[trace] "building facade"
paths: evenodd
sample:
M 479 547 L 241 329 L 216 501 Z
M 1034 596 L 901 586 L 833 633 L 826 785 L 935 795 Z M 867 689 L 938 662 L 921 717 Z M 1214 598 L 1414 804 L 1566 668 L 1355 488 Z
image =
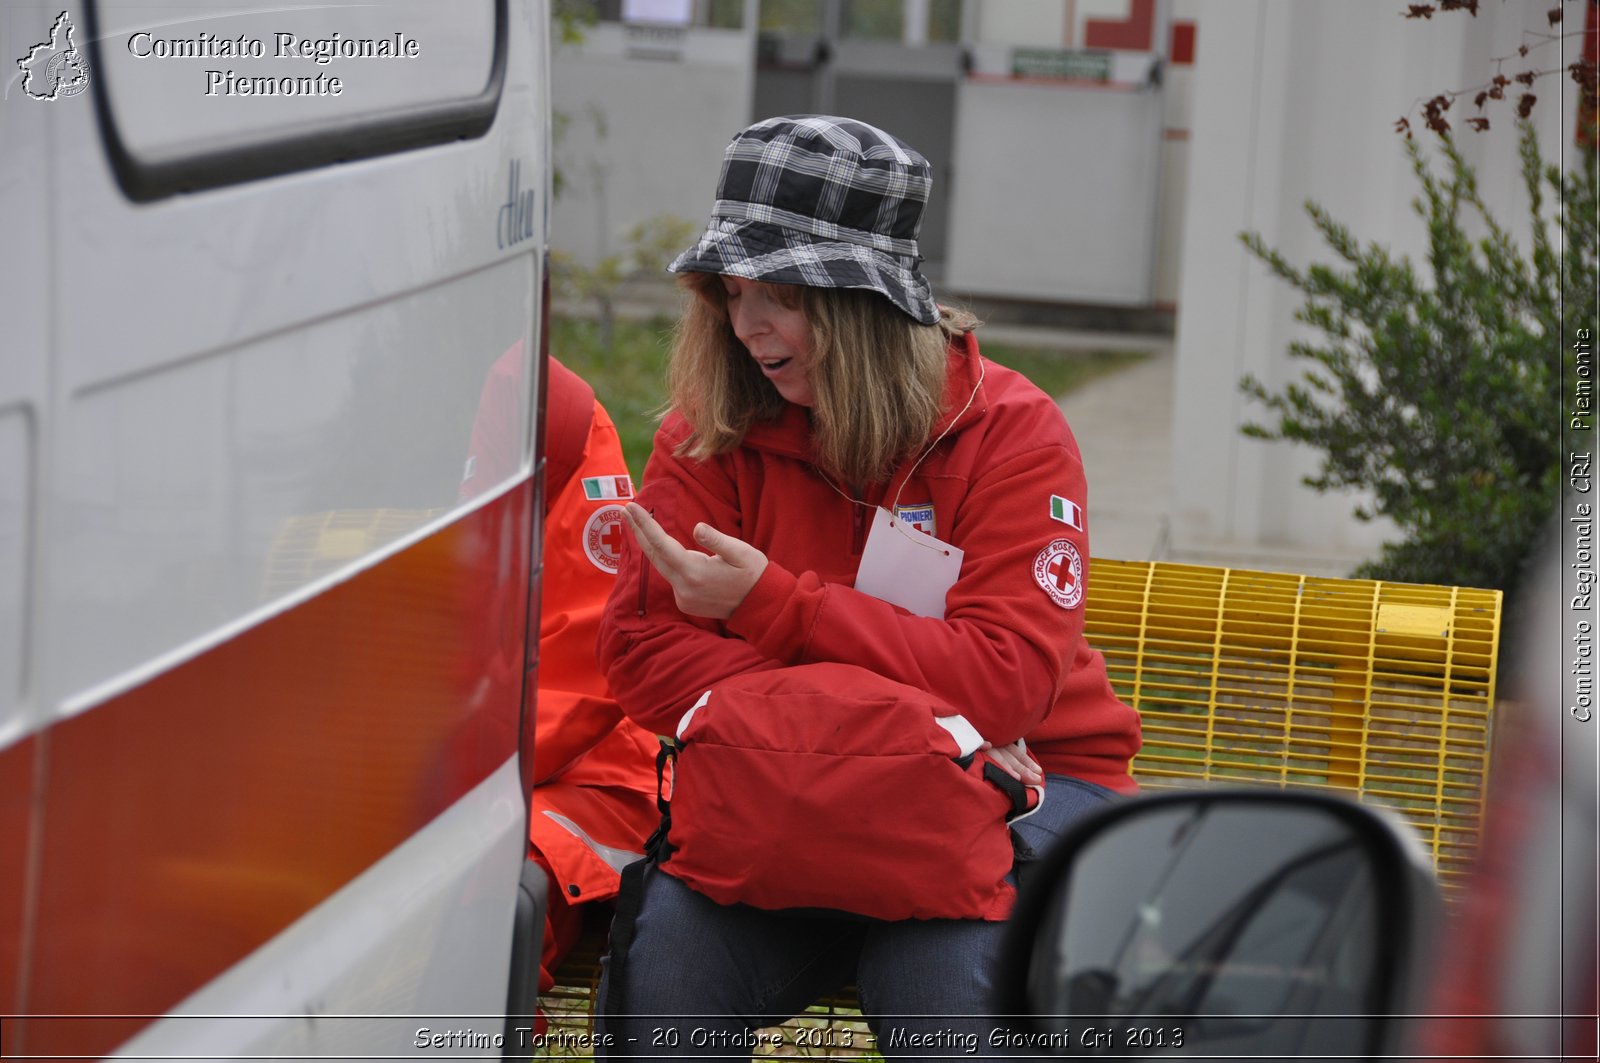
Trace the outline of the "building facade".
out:
M 1359 236 L 1418 257 L 1426 237 L 1410 203 L 1418 190 L 1394 122 L 1437 93 L 1483 84 L 1525 42 L 1550 57 L 1537 68 L 1559 68 L 1579 57 L 1594 2 L 1519 0 L 1409 20 L 1402 0 L 605 0 L 582 44 L 557 51 L 553 98 L 567 120 L 555 153 L 566 183 L 552 219 L 555 245 L 589 263 L 625 249 L 630 228 L 657 215 L 704 219 L 727 137 L 759 116 L 803 112 L 847 113 L 887 128 L 919 148 L 935 167 L 935 190 L 922 240 L 926 269 L 942 295 L 1030 307 L 1103 307 L 1176 313 L 1172 401 L 1148 412 L 1173 438 L 1166 547 L 1172 557 L 1335 570 L 1371 556 L 1393 529 L 1353 518 L 1358 497 L 1318 494 L 1302 484 L 1318 455 L 1304 448 L 1247 439 L 1240 427 L 1265 415 L 1238 387 L 1247 372 L 1277 390 L 1301 371 L 1286 351 L 1304 329 L 1293 317 L 1300 298 L 1245 250 L 1238 236 L 1250 230 L 1298 264 L 1330 260 L 1303 207 L 1318 201 Z M 1504 222 L 1527 222 L 1508 103 L 1489 132 L 1458 134 L 1490 206 Z M 1578 93 L 1560 73 L 1540 81 L 1534 118 L 1548 159 L 1572 151 Z M 1469 97 L 1453 112 L 1458 128 L 1471 113 Z M 1566 9 L 1564 25 L 1548 22 L 1552 5 Z

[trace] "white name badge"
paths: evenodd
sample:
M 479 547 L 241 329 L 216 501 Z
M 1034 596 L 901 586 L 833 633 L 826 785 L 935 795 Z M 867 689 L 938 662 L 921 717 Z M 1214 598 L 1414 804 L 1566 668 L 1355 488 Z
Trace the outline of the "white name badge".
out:
M 944 619 L 946 594 L 958 577 L 964 555 L 962 550 L 920 531 L 877 507 L 855 580 L 856 589 L 922 616 Z

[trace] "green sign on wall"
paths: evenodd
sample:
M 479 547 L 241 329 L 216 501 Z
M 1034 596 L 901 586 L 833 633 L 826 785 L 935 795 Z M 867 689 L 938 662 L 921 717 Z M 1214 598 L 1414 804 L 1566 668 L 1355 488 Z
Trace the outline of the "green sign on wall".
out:
M 1011 70 L 1012 76 L 1081 80 L 1104 82 L 1111 81 L 1111 54 L 1105 51 L 1071 50 L 1032 48 L 1017 48 L 1012 51 Z

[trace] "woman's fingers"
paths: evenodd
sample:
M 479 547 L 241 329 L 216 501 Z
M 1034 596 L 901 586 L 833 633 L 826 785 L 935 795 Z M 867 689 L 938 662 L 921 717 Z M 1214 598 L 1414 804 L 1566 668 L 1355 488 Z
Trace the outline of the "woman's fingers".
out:
M 624 508 L 624 514 L 635 537 L 646 557 L 660 573 L 671 581 L 674 573 L 682 568 L 683 560 L 690 552 L 664 531 L 649 513 L 636 503 L 630 501 Z
M 708 554 L 688 549 L 674 539 L 639 505 L 630 503 L 623 509 L 629 525 L 647 559 L 672 587 L 678 608 L 689 615 L 715 619 L 727 619 L 744 599 L 765 569 L 767 558 L 758 548 L 701 523 L 693 531 L 697 543 L 712 551 Z
M 987 742 L 984 747 L 990 759 L 1009 774 L 1027 784 L 1036 785 L 1043 782 L 1042 768 L 1026 752 L 1023 740 L 1001 746 L 996 746 Z
M 721 532 L 704 523 L 699 523 L 694 530 L 696 542 L 733 567 L 743 569 L 764 567 L 766 557 L 759 549 L 737 538 Z

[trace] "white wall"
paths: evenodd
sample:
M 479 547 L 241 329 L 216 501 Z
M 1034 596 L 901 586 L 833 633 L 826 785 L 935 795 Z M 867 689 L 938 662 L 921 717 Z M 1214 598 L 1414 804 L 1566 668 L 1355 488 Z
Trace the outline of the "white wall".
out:
M 946 282 L 951 289 L 975 294 L 1142 307 L 1151 301 L 1159 175 L 1162 98 L 1158 91 L 1012 82 L 965 80 L 957 86 L 956 157 Z
M 558 47 L 552 65 L 552 98 L 556 112 L 566 118 L 554 155 L 565 185 L 552 207 L 551 244 L 586 265 L 626 249 L 626 234 L 634 225 L 661 215 L 674 215 L 703 226 L 713 203 L 723 150 L 733 135 L 749 123 L 754 83 L 754 18 L 746 18 L 747 30 L 686 29 L 679 49 L 655 48 L 659 58 L 643 57 L 648 49 L 620 23 L 605 23 L 587 28 L 582 45 Z
M 1493 74 L 1487 56 L 1515 52 L 1522 24 L 1543 31 L 1545 3 L 1484 4 L 1478 19 L 1440 13 L 1430 22 L 1401 19 L 1396 0 L 1195 0 L 1198 33 L 1181 266 L 1174 411 L 1173 548 L 1178 555 L 1277 548 L 1352 560 L 1374 555 L 1389 529 L 1353 519 L 1354 496 L 1321 496 L 1299 483 L 1315 467 L 1317 452 L 1285 443 L 1264 443 L 1242 438 L 1239 427 L 1267 413 L 1239 392 L 1239 377 L 1252 372 L 1274 390 L 1301 374 L 1285 348 L 1305 331 L 1291 317 L 1301 298 L 1244 251 L 1237 234 L 1251 229 L 1298 265 L 1332 259 L 1302 208 L 1307 199 L 1319 202 L 1363 240 L 1377 240 L 1421 262 L 1426 237 L 1409 204 L 1418 189 L 1393 121 L 1419 101 L 1440 91 L 1471 86 Z M 1503 224 L 1526 213 L 1520 191 L 1510 106 L 1503 103 L 1488 134 L 1459 133 L 1469 158 L 1481 163 L 1480 185 Z M 1539 83 L 1536 117 L 1552 158 L 1572 132 L 1571 81 L 1551 77 Z M 1473 112 L 1466 99 L 1450 112 L 1457 125 Z
M 1047 48 L 1067 46 L 1072 27 L 1069 18 L 1070 1 L 1066 0 L 1010 0 L 1000 3 L 977 1 L 973 25 L 975 39 L 988 42 L 1018 44 Z

